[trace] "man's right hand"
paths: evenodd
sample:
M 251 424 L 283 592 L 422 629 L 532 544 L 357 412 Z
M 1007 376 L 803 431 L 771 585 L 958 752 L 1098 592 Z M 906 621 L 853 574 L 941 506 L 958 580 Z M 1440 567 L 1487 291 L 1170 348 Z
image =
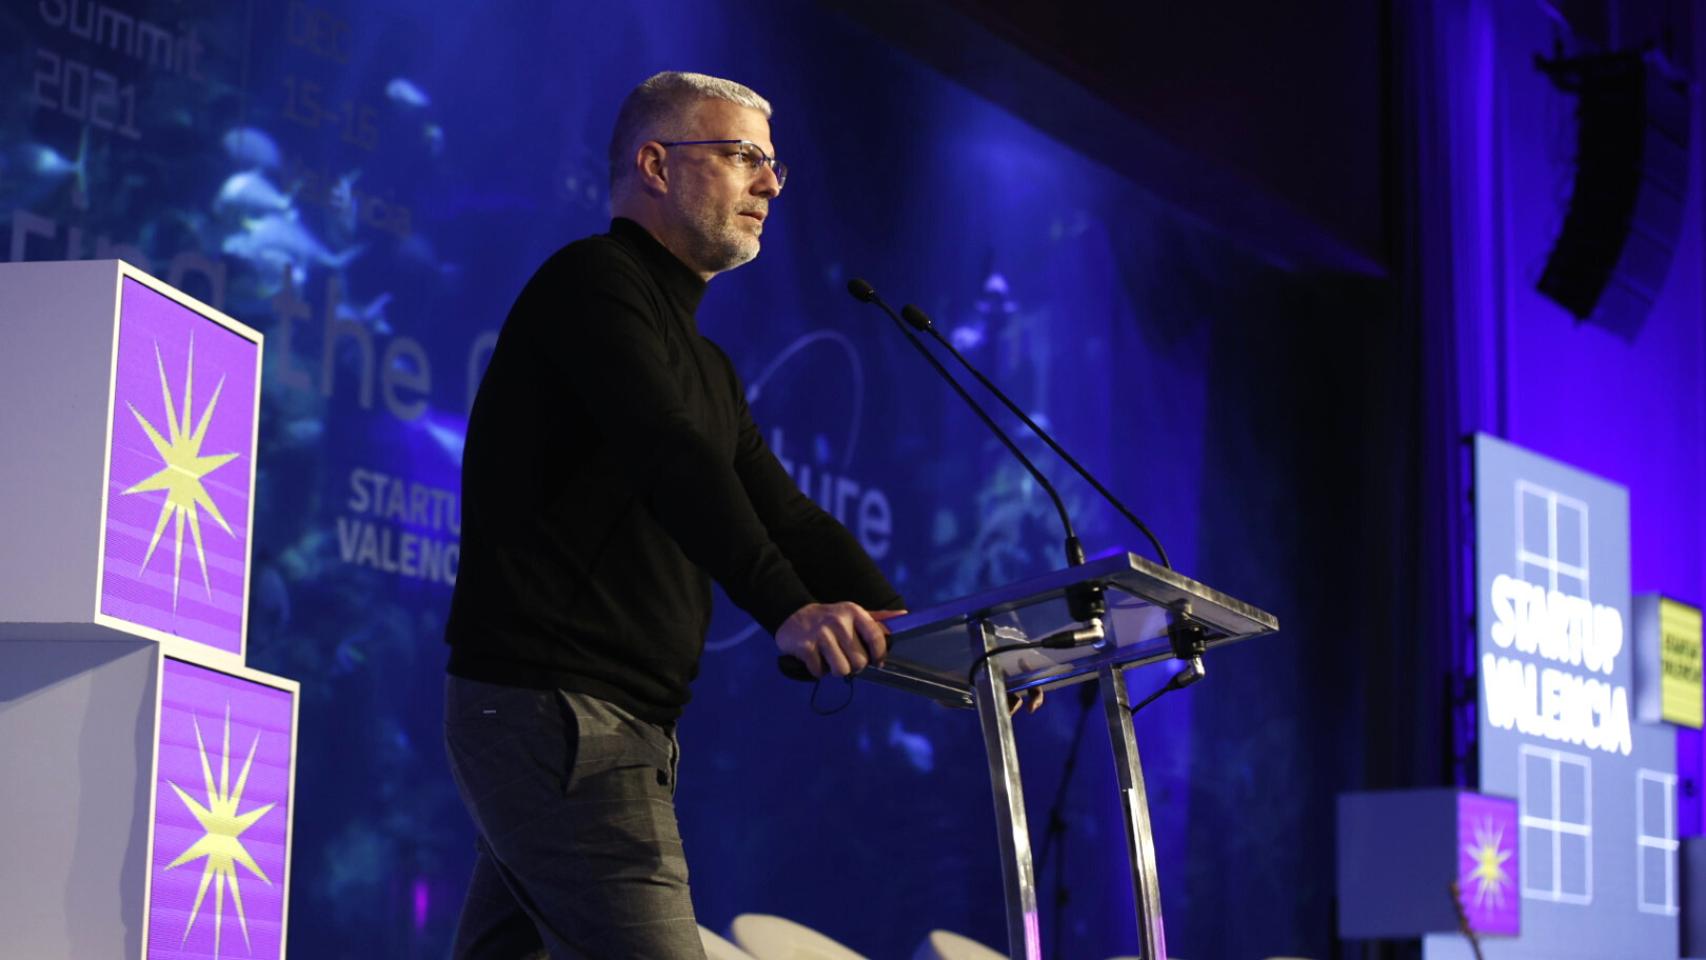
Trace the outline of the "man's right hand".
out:
M 842 677 L 857 673 L 873 662 L 880 664 L 887 655 L 887 628 L 881 622 L 901 615 L 906 611 L 868 611 L 851 601 L 826 604 L 813 603 L 800 608 L 785 621 L 777 631 L 776 642 L 780 652 L 800 660 L 814 677 L 823 677 L 828 671 Z

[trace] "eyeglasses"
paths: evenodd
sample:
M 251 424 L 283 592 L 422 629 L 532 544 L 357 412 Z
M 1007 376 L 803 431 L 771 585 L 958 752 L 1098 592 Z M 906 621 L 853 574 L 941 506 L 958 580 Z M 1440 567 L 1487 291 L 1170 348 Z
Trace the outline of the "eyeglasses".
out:
M 740 166 L 756 176 L 763 167 L 768 166 L 774 174 L 778 183 L 778 188 L 784 186 L 788 176 L 788 166 L 776 158 L 767 154 L 759 145 L 751 141 L 739 139 L 715 139 L 713 140 L 702 140 L 659 142 L 661 146 L 668 147 L 695 145 L 724 145 L 737 146 L 738 150 L 732 156 Z

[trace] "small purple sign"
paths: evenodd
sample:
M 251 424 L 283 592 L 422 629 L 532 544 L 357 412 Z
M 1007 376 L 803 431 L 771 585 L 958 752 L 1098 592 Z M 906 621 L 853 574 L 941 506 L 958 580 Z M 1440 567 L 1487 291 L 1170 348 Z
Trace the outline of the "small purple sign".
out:
M 1458 795 L 1458 864 L 1457 881 L 1461 903 L 1470 928 L 1477 933 L 1516 936 L 1520 931 L 1520 879 L 1518 875 L 1518 816 L 1516 800 L 1465 792 Z
M 247 569 L 258 345 L 135 280 L 125 278 L 121 295 L 101 609 L 104 614 L 234 653 L 241 651 Z
M 292 695 L 286 691 L 168 658 L 163 667 L 147 953 L 147 959 L 282 958 L 292 733 Z

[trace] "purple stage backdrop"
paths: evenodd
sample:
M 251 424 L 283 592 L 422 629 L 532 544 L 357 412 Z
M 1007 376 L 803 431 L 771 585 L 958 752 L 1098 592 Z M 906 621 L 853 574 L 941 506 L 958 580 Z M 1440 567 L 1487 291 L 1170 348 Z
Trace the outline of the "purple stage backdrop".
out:
M 289 692 L 167 658 L 163 673 L 147 958 L 207 958 L 280 958 L 283 954 L 286 841 L 290 807 L 292 697 Z
M 1517 805 L 1515 800 L 1465 792 L 1458 796 L 1458 875 L 1459 895 L 1470 927 L 1476 933 L 1515 936 L 1520 933 L 1520 891 Z
M 128 277 L 121 298 L 101 613 L 231 652 L 240 652 L 247 572 L 258 345 Z

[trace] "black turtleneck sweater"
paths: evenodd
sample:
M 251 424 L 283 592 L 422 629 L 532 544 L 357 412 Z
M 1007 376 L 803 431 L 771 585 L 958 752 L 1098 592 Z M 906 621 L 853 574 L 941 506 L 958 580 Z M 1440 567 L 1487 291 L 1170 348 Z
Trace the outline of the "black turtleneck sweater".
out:
M 549 258 L 528 282 L 507 317 L 472 409 L 463 463 L 461 557 L 447 629 L 451 674 L 507 685 L 574 690 L 609 700 L 654 723 L 673 722 L 687 702 L 711 615 L 711 577 L 770 633 L 807 602 L 851 600 L 872 609 L 897 608 L 901 599 L 847 529 L 802 494 L 761 439 L 728 356 L 697 332 L 694 315 L 707 284 L 634 221 L 617 218 L 608 233 L 573 243 Z

